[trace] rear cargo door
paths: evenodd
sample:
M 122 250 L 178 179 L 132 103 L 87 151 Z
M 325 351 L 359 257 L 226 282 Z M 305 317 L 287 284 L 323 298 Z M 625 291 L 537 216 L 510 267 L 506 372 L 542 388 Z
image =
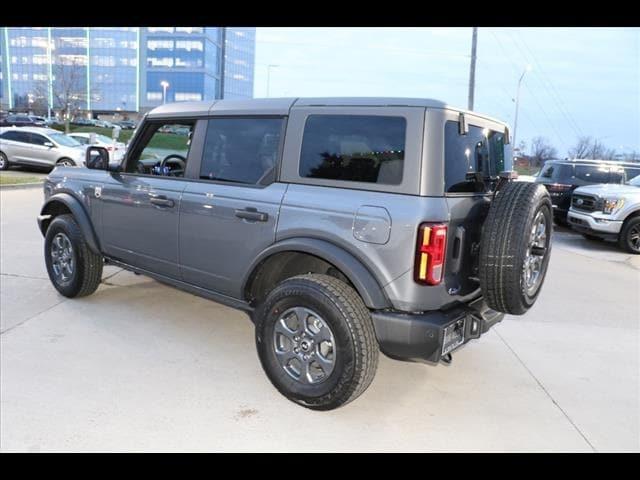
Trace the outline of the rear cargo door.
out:
M 442 118 L 444 170 L 444 191 L 450 213 L 450 217 L 445 278 L 445 284 L 450 294 L 461 295 L 468 295 L 479 288 L 478 275 L 478 256 L 483 223 L 486 218 L 500 172 L 512 169 L 512 157 L 510 145 L 505 144 L 505 129 L 503 125 L 473 115 L 465 114 L 466 132 L 461 134 L 459 113 L 447 111 Z

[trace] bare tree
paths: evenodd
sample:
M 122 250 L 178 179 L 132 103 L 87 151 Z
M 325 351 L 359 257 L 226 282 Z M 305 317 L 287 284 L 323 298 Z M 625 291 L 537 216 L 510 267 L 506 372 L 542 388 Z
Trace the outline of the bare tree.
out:
M 615 149 L 608 148 L 601 140 L 588 136 L 584 136 L 579 138 L 576 144 L 568 152 L 570 158 L 579 159 L 600 159 L 611 160 L 615 159 L 617 153 Z
M 543 166 L 546 161 L 554 158 L 557 156 L 557 152 L 556 148 L 552 146 L 546 138 L 539 136 L 532 139 L 531 144 L 531 152 L 530 156 L 534 161 L 537 166 Z
M 85 67 L 75 60 L 70 63 L 57 61 L 53 66 L 53 95 L 54 101 L 63 114 L 65 121 L 65 132 L 69 134 L 69 123 L 71 115 L 77 112 L 80 108 L 83 101 L 86 101 L 86 88 L 84 84 Z
M 592 148 L 592 138 L 588 136 L 581 136 L 573 147 L 568 150 L 568 154 L 570 158 L 575 159 L 584 159 L 588 158 Z

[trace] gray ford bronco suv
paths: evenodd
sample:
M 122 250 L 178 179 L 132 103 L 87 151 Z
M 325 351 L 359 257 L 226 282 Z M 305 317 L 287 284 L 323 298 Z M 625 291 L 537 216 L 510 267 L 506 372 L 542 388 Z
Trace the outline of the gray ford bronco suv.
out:
M 370 385 L 376 371 L 379 351 L 398 360 L 450 363 L 452 351 L 485 333 L 506 314 L 523 315 L 536 301 L 545 277 L 551 250 L 552 206 L 549 195 L 542 184 L 513 181 L 508 126 L 484 115 L 456 109 L 436 100 L 397 98 L 312 98 L 235 100 L 166 104 L 149 112 L 135 132 L 121 162 L 110 164 L 107 150 L 90 146 L 86 159 L 87 168 L 57 167 L 44 184 L 45 202 L 38 220 L 43 235 L 46 267 L 54 287 L 65 297 L 81 297 L 96 291 L 106 262 L 247 312 L 254 323 L 258 357 L 272 384 L 287 398 L 310 409 L 332 410 L 358 397 Z

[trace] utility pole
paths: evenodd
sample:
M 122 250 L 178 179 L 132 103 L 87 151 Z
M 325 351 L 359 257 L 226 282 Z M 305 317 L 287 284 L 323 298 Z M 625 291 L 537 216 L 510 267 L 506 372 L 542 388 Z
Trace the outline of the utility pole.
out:
M 473 110 L 474 106 L 474 100 L 475 78 L 476 55 L 477 45 L 477 27 L 473 27 L 472 40 L 471 58 L 470 71 L 469 81 L 468 104 L 468 110 Z

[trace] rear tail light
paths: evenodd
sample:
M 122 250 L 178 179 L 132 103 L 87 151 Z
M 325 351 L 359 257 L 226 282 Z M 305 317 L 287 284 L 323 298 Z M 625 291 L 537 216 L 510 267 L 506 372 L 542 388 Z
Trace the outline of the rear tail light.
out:
M 418 242 L 416 250 L 416 262 L 414 270 L 416 282 L 429 285 L 439 285 L 443 279 L 446 248 L 447 234 L 447 224 L 423 224 L 419 226 L 418 237 Z

